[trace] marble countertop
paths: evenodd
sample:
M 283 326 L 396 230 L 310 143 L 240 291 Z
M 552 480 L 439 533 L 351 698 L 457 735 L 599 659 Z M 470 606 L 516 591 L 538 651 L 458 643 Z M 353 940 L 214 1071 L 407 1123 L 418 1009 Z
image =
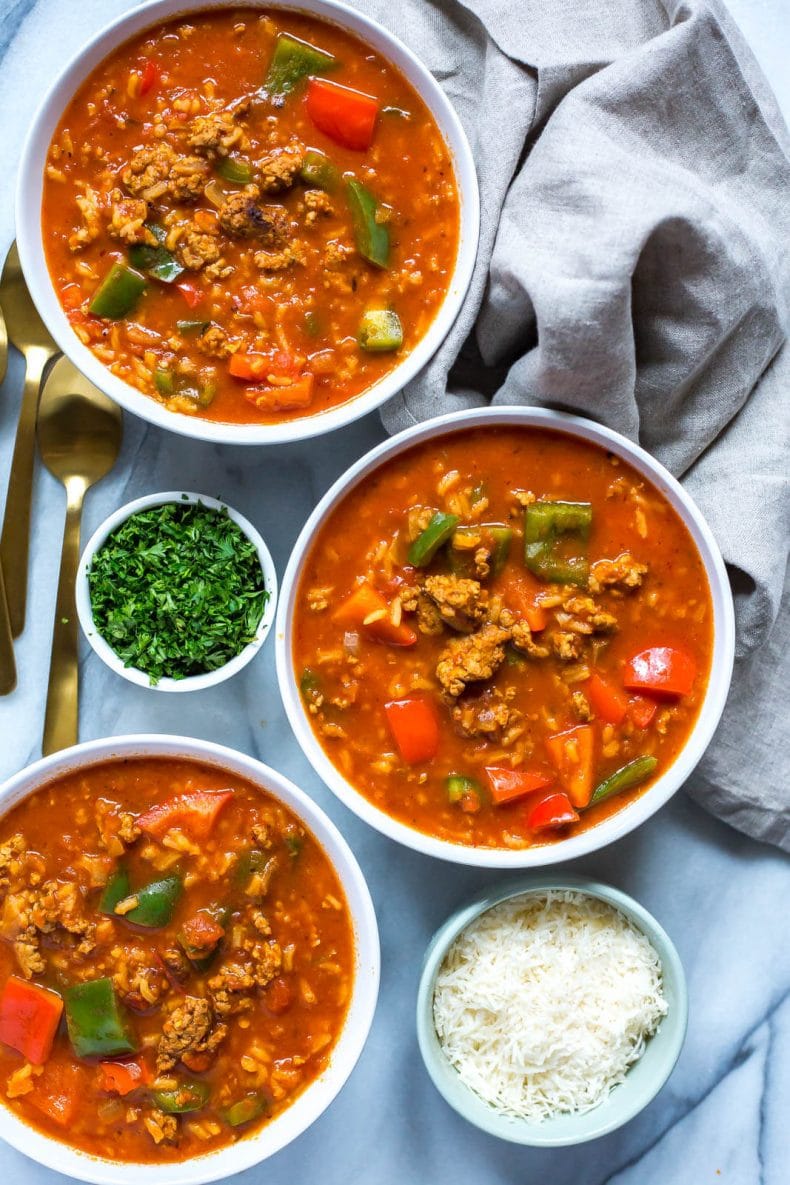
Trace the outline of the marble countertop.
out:
M 82 653 L 81 739 L 153 730 L 210 738 L 252 753 L 286 773 L 320 802 L 351 841 L 371 886 L 381 926 L 383 965 L 381 996 L 369 1043 L 354 1074 L 335 1103 L 297 1143 L 238 1179 L 279 1185 L 318 1180 L 324 1185 L 473 1182 L 477 1185 L 538 1181 L 566 1185 L 783 1185 L 790 1179 L 787 1117 L 790 1100 L 790 933 L 786 903 L 790 897 L 790 867 L 785 856 L 746 839 L 703 813 L 681 793 L 657 817 L 604 852 L 574 863 L 573 870 L 610 881 L 636 896 L 670 932 L 685 964 L 690 990 L 690 1032 L 678 1066 L 660 1096 L 630 1125 L 588 1146 L 552 1152 L 505 1145 L 467 1125 L 436 1094 L 418 1056 L 413 1017 L 421 957 L 432 932 L 460 901 L 498 878 L 496 874 L 444 865 L 400 848 L 368 828 L 339 804 L 313 773 L 294 742 L 279 701 L 271 643 L 257 659 L 228 685 L 189 697 L 169 696 L 134 687 L 109 672 L 85 645 Z M 312 444 L 262 451 L 215 447 L 185 440 L 126 417 L 123 455 L 113 475 L 87 496 L 83 538 L 117 505 L 147 492 L 180 487 L 222 497 L 250 518 L 267 538 L 280 574 L 303 519 L 332 480 L 384 434 L 375 416 Z M 90 33 L 128 6 L 131 0 L 0 0 L 0 106 L 5 122 L 0 143 L 0 250 L 3 256 L 13 234 L 12 190 L 17 160 L 28 117 L 56 70 Z M 39 756 L 64 503 L 61 488 L 41 470 L 36 478 L 29 623 L 16 649 L 20 676 L 17 692 L 0 703 L 0 780 Z M 731 7 L 790 117 L 790 11 L 785 0 L 730 0 Z M 0 490 L 6 485 L 21 386 L 21 361 L 14 357 L 0 395 Z M 0 1174 L 15 1185 L 55 1185 L 65 1179 L 1 1145 Z

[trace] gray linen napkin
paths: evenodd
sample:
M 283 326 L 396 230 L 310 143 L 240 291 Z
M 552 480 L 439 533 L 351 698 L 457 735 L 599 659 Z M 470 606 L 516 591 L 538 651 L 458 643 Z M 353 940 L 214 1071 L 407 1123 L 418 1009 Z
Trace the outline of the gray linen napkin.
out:
M 718 0 L 433 0 L 356 0 L 414 47 L 445 88 L 461 117 L 475 154 L 482 191 L 481 250 L 468 298 L 452 332 L 430 365 L 382 413 L 391 432 L 441 412 L 492 403 L 558 406 L 592 416 L 642 443 L 686 483 L 709 520 L 729 567 L 736 602 L 738 657 L 732 691 L 717 737 L 686 788 L 709 810 L 754 837 L 790 848 L 790 723 L 787 706 L 790 599 L 785 588 L 790 520 L 788 491 L 790 350 L 784 343 L 790 324 L 790 143 L 774 99 L 746 44 Z

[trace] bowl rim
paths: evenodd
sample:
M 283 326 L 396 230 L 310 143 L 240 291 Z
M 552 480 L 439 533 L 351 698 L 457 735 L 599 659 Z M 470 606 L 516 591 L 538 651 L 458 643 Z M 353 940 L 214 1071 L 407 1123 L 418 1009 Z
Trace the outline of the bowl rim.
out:
M 39 788 L 76 769 L 99 765 L 119 757 L 169 757 L 193 760 L 228 770 L 260 787 L 291 810 L 307 825 L 334 869 L 345 895 L 354 933 L 355 962 L 353 987 L 345 1020 L 326 1068 L 283 1112 L 256 1133 L 214 1151 L 179 1162 L 167 1163 L 107 1160 L 76 1149 L 29 1125 L 0 1102 L 0 1138 L 36 1162 L 73 1178 L 99 1185 L 138 1185 L 141 1169 L 152 1185 L 198 1185 L 227 1177 L 260 1163 L 295 1140 L 327 1109 L 347 1081 L 365 1046 L 376 1008 L 380 976 L 380 943 L 375 909 L 365 877 L 349 844 L 323 809 L 290 779 L 258 759 L 218 743 L 177 735 L 145 733 L 109 737 L 85 742 L 35 761 L 0 785 L 0 816 Z M 275 1133 L 269 1147 L 258 1148 L 267 1141 L 267 1134 Z
M 203 494 L 187 491 L 166 491 L 139 497 L 121 506 L 103 520 L 90 537 L 82 552 L 78 565 L 76 583 L 76 606 L 78 619 L 84 635 L 93 650 L 109 668 L 133 684 L 155 691 L 178 693 L 204 690 L 222 683 L 243 669 L 256 655 L 263 645 L 275 620 L 278 600 L 278 582 L 276 570 L 269 548 L 261 535 L 250 521 L 226 502 Z M 126 667 L 117 654 L 99 632 L 94 621 L 90 596 L 88 574 L 94 556 L 114 530 L 139 511 L 170 503 L 185 504 L 200 504 L 214 510 L 225 510 L 256 548 L 266 590 L 269 596 L 254 639 L 225 664 L 215 670 L 177 680 L 165 676 L 153 685 L 146 673 L 134 667 Z
M 563 871 L 532 873 L 495 884 L 459 906 L 435 932 L 426 949 L 418 987 L 416 1005 L 416 1029 L 421 1056 L 432 1082 L 447 1103 L 470 1123 L 496 1137 L 527 1146 L 554 1148 L 594 1141 L 624 1125 L 647 1107 L 667 1082 L 676 1065 L 684 1043 L 688 1024 L 688 989 L 683 965 L 674 943 L 655 917 L 640 903 L 624 891 L 605 882 Z M 541 1124 L 500 1114 L 462 1082 L 442 1050 L 433 1021 L 433 999 L 436 980 L 447 952 L 461 932 L 494 906 L 521 896 L 538 895 L 551 891 L 572 891 L 601 900 L 621 912 L 646 936 L 661 962 L 665 989 L 669 986 L 672 1002 L 651 1042 L 662 1030 L 663 1068 L 653 1075 L 652 1084 L 639 1090 L 619 1114 L 603 1121 L 590 1132 L 559 1136 L 550 1134 L 551 1119 Z M 608 1100 L 627 1086 L 629 1070 L 624 1083 L 611 1091 Z M 643 1064 L 651 1049 L 650 1043 L 636 1065 Z M 598 1107 L 578 1117 L 588 1121 Z M 568 1122 L 576 1116 L 562 1116 Z
M 275 634 L 275 647 L 278 681 L 286 713 L 299 745 L 316 773 L 347 807 L 384 835 L 414 850 L 460 864 L 516 870 L 543 867 L 589 854 L 622 837 L 654 814 L 681 787 L 701 759 L 720 720 L 729 689 L 734 659 L 735 630 L 732 596 L 723 559 L 711 531 L 693 498 L 663 466 L 639 445 L 596 421 L 551 408 L 518 406 L 456 411 L 422 422 L 372 448 L 335 481 L 309 516 L 293 547 L 281 586 Z M 291 659 L 294 604 L 302 571 L 320 527 L 338 503 L 379 466 L 422 442 L 479 427 L 519 427 L 555 430 L 614 452 L 639 472 L 668 500 L 684 523 L 698 551 L 706 573 L 714 612 L 712 657 L 707 689 L 693 728 L 682 750 L 656 782 L 626 807 L 579 834 L 551 844 L 516 850 L 465 846 L 431 836 L 393 818 L 354 788 L 340 773 L 319 744 L 304 712 Z
M 128 411 L 149 422 L 193 439 L 240 445 L 271 445 L 309 439 L 345 426 L 376 409 L 400 392 L 433 358 L 458 317 L 471 282 L 476 261 L 480 229 L 480 195 L 473 154 L 461 121 L 447 95 L 419 57 L 383 25 L 341 0 L 149 0 L 109 21 L 69 60 L 48 89 L 31 122 L 21 154 L 16 191 L 15 220 L 21 266 L 34 303 L 54 341 L 86 377 Z M 64 109 L 87 74 L 122 43 L 147 28 L 183 14 L 215 9 L 247 7 L 302 12 L 341 27 L 370 45 L 400 71 L 419 94 L 434 118 L 452 159 L 459 196 L 459 237 L 456 259 L 444 298 L 425 334 L 395 368 L 360 395 L 318 414 L 272 424 L 237 424 L 203 419 L 171 410 L 111 373 L 75 335 L 54 292 L 45 256 L 41 228 L 41 206 L 44 167 L 50 140 Z

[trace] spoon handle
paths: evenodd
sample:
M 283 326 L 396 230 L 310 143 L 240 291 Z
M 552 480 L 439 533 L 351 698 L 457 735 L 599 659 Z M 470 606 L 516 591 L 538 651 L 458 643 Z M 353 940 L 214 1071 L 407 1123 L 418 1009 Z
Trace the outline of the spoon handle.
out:
M 55 615 L 50 671 L 42 747 L 44 757 L 78 742 L 78 638 L 75 589 L 79 557 L 80 530 L 84 485 L 70 482 L 67 486 L 67 505 Z
M 13 691 L 16 686 L 17 676 L 12 636 L 7 606 L 2 566 L 0 566 L 0 695 L 6 695 Z
M 8 485 L 0 546 L 0 563 L 3 569 L 9 618 L 13 637 L 17 637 L 24 629 L 27 587 L 30 525 L 35 447 L 36 418 L 41 380 L 44 368 L 53 351 L 44 347 L 31 347 L 25 353 L 26 369 L 24 387 Z

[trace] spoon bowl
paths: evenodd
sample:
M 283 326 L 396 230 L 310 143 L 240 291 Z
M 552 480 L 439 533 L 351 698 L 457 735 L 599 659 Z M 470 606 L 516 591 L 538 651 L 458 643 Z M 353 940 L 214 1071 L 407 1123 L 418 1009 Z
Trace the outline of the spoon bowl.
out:
M 81 513 L 85 492 L 110 472 L 118 458 L 122 437 L 122 415 L 119 407 L 83 376 L 66 357 L 61 357 L 52 368 L 42 390 L 38 415 L 38 439 L 41 458 L 46 467 L 66 488 L 67 506 L 53 635 L 52 653 L 42 749 L 45 756 L 76 743 L 78 738 L 77 617 L 75 599 L 75 584 L 79 558 Z

